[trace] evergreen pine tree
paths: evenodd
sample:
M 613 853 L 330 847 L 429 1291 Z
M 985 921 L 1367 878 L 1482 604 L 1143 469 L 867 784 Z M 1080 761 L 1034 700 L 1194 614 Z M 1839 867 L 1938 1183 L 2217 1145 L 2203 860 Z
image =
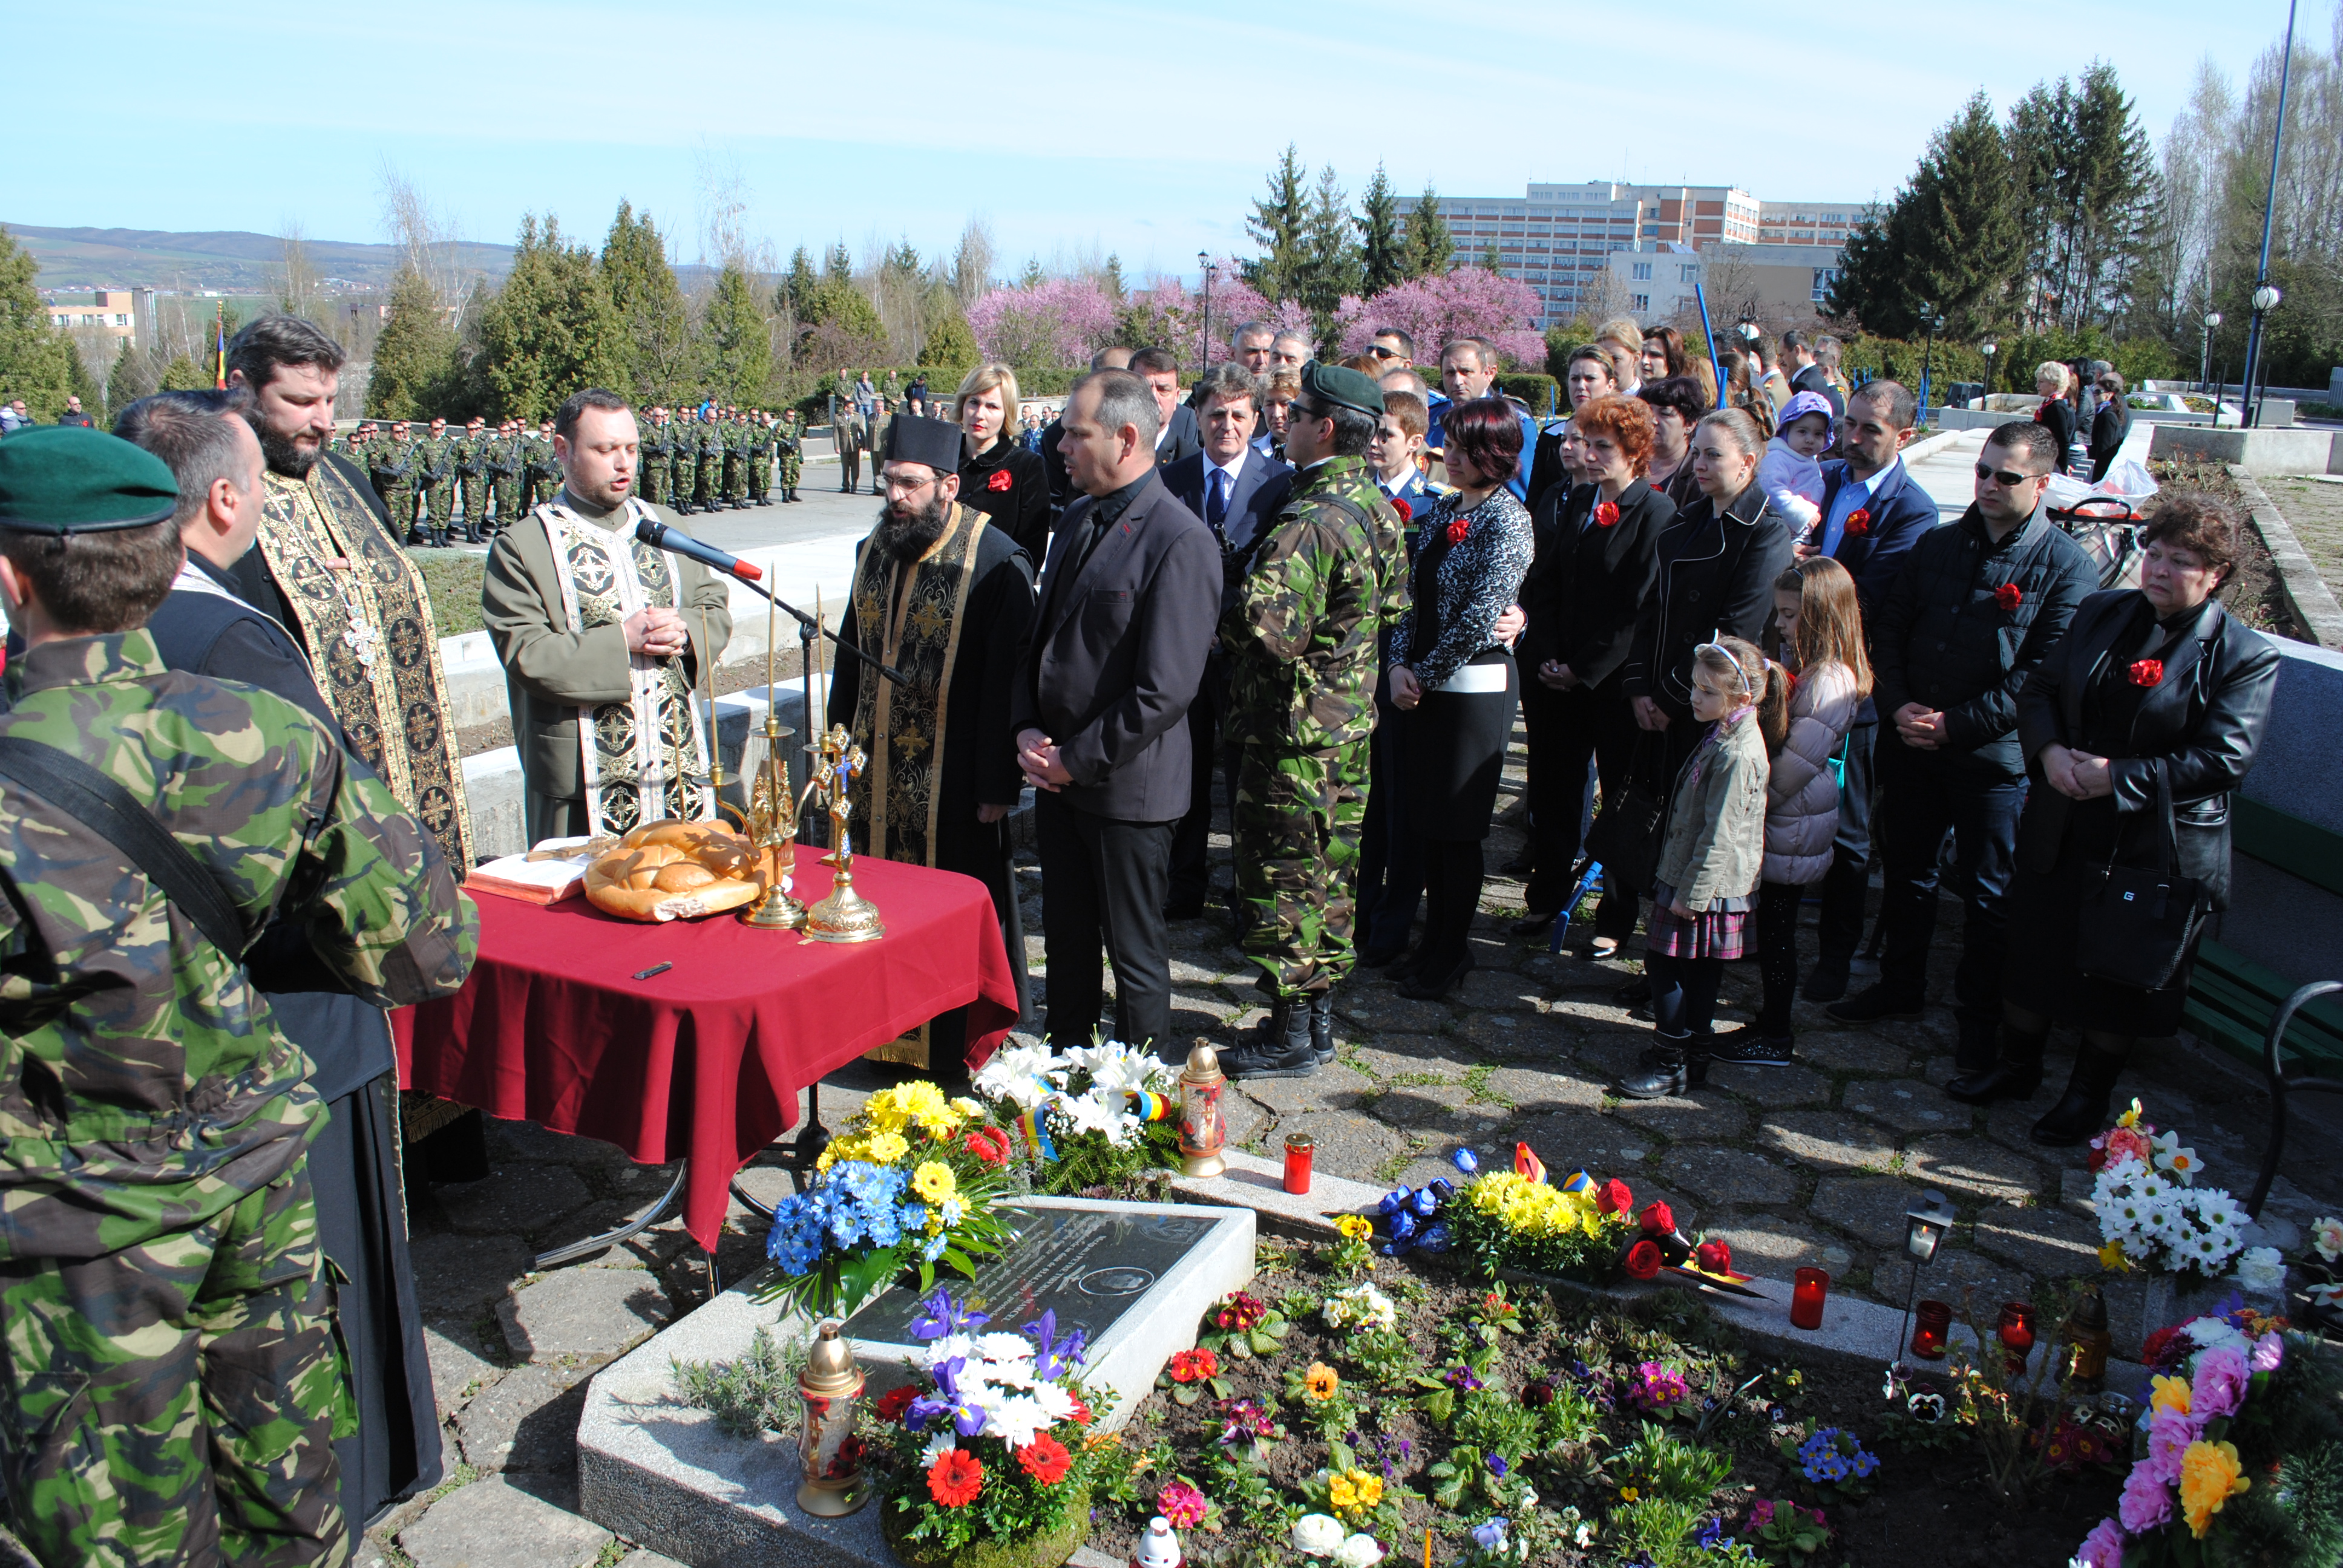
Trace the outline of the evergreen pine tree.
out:
M 2008 147 L 1984 93 L 1973 95 L 1959 116 L 1936 130 L 1911 180 L 1884 212 L 1875 208 L 1849 234 L 1826 312 L 1879 336 L 1906 337 L 1926 333 L 1925 305 L 1942 314 L 1941 334 L 1972 339 L 2012 319 L 2026 254 L 2021 206 Z
M 940 310 L 930 323 L 917 361 L 920 366 L 961 369 L 978 365 L 980 357 L 978 345 L 965 316 L 953 302 Z
M 458 339 L 447 323 L 434 286 L 413 265 L 403 266 L 395 280 L 385 322 L 376 342 L 367 391 L 366 413 L 375 418 L 427 418 L 441 409 L 459 373 Z M 183 354 L 165 371 L 163 389 L 183 389 L 175 378 L 183 361 L 196 388 L 211 385 Z
M 689 307 L 666 256 L 664 242 L 648 213 L 637 216 L 622 200 L 599 256 L 598 268 L 617 320 L 623 387 L 639 405 L 675 404 L 699 388 Z
M 1111 300 L 1120 305 L 1126 297 L 1126 283 L 1118 254 L 1111 254 L 1105 265 L 1102 280 L 1102 286 Z
M 31 416 L 41 422 L 54 420 L 65 408 L 66 397 L 75 391 L 70 340 L 52 325 L 49 309 L 36 290 L 37 262 L 0 226 L 0 393 L 24 400 Z
M 826 254 L 824 274 L 826 281 L 851 283 L 853 266 L 851 255 L 842 240 L 834 243 Z
M 625 335 L 607 284 L 586 245 L 568 243 L 550 215 L 540 226 L 533 215 L 524 216 L 512 271 L 479 315 L 480 364 L 492 412 L 532 423 L 553 412 L 570 394 L 588 387 L 618 387 L 628 385 Z
M 1301 240 L 1301 259 L 1292 277 L 1293 297 L 1311 311 L 1322 342 L 1332 339 L 1334 315 L 1343 297 L 1362 294 L 1364 273 L 1363 256 L 1356 236 L 1356 226 L 1348 210 L 1346 196 L 1331 165 L 1322 169 L 1308 200 Z
M 126 338 L 122 343 L 106 381 L 106 399 L 109 421 L 132 403 L 156 390 L 156 372 L 149 355 L 136 347 Z
M 1249 233 L 1264 252 L 1260 257 L 1240 263 L 1246 282 L 1272 304 L 1295 297 L 1295 280 L 1304 257 L 1303 228 L 1309 215 L 1310 196 L 1305 168 L 1300 164 L 1296 148 L 1291 142 L 1268 178 L 1269 197 L 1253 201 L 1254 214 L 1246 220 Z
M 702 361 L 706 368 L 706 382 L 720 403 L 746 407 L 764 403 L 773 370 L 770 334 L 744 270 L 736 263 L 723 266 L 709 299 L 702 324 Z
M 1414 209 L 1408 215 L 1405 229 L 1408 277 L 1443 276 L 1450 271 L 1453 242 L 1433 186 L 1428 182 Z
M 2072 168 L 2066 185 L 2072 198 L 2064 258 L 2065 291 L 2069 303 L 2065 324 L 2074 328 L 2107 325 L 2129 305 L 2134 285 L 2151 246 L 2161 204 L 2161 185 L 2149 140 L 2111 65 L 2101 60 L 2087 70 L 2073 98 Z
M 777 289 L 776 307 L 797 317 L 800 324 L 809 323 L 813 318 L 818 298 L 820 280 L 805 247 L 799 245 L 792 255 L 788 271 Z
M 1408 253 L 1393 191 L 1383 166 L 1380 163 L 1361 200 L 1361 208 L 1355 222 L 1359 233 L 1363 277 L 1361 292 L 1372 297 L 1410 277 Z
M 192 391 L 210 388 L 213 383 L 196 364 L 191 357 L 183 352 L 174 356 L 162 373 L 156 391 Z M 381 339 L 377 338 L 376 367 L 379 369 Z M 373 407 L 372 382 L 370 379 L 368 406 L 371 413 Z M 389 326 L 386 322 L 386 337 Z
M 1046 274 L 1037 257 L 1030 258 L 1021 276 L 1020 286 L 1026 289 L 1037 288 L 1047 280 Z

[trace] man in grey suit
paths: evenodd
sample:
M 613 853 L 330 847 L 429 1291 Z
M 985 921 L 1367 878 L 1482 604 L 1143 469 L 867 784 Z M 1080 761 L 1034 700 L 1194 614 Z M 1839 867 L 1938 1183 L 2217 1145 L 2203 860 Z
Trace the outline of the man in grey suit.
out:
M 1148 347 L 1132 354 L 1129 368 L 1146 381 L 1158 405 L 1161 419 L 1156 438 L 1155 463 L 1164 468 L 1195 453 L 1200 447 L 1196 412 L 1181 396 L 1177 358 L 1167 350 Z
M 1282 508 L 1293 483 L 1292 467 L 1254 449 L 1250 440 L 1261 403 L 1260 379 L 1233 361 L 1214 367 L 1200 382 L 1196 401 L 1202 448 L 1161 469 L 1165 486 L 1185 507 L 1203 518 L 1221 552 L 1223 609 L 1232 598 L 1255 542 Z M 1221 729 L 1227 701 L 1229 679 L 1227 656 L 1215 638 L 1195 700 L 1188 710 L 1193 798 L 1173 837 L 1166 917 L 1175 920 L 1202 915 L 1210 881 L 1207 851 L 1212 807 L 1211 779 L 1213 759 L 1221 755 Z M 1235 797 L 1232 762 L 1226 793 L 1232 806 Z
M 1035 833 L 1044 882 L 1048 1039 L 1060 1049 L 1090 1044 L 1102 1002 L 1101 940 L 1116 975 L 1115 1039 L 1172 1053 L 1169 947 L 1163 914 L 1172 829 L 1189 808 L 1192 785 L 1186 710 L 1195 696 L 1218 619 L 1222 580 L 1219 552 L 1206 526 L 1165 489 L 1153 461 L 1161 411 L 1145 380 L 1127 371 L 1104 370 L 1078 381 L 1059 424 L 1069 481 L 1083 497 L 1069 507 L 1051 542 L 1037 613 L 1017 671 L 1011 707 L 1021 766 L 1037 791 Z

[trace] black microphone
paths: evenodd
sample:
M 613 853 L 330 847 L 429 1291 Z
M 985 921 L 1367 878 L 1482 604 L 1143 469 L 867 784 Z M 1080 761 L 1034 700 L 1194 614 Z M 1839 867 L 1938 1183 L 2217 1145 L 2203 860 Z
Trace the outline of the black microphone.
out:
M 653 548 L 689 558 L 715 569 L 749 582 L 759 581 L 764 574 L 759 567 L 692 538 L 656 519 L 648 518 L 639 520 L 634 533 L 638 540 Z

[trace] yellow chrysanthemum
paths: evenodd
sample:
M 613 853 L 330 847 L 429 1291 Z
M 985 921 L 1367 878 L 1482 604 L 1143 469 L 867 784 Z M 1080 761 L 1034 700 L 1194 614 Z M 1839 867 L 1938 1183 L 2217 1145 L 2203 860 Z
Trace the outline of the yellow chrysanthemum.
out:
M 915 1081 L 896 1087 L 895 1102 L 902 1113 L 933 1136 L 947 1136 L 957 1130 L 961 1117 L 953 1110 L 940 1089 L 933 1082 Z
M 2207 1533 L 2212 1515 L 2222 1509 L 2228 1498 L 2249 1490 L 2250 1483 L 2242 1476 L 2240 1461 L 2234 1442 L 2208 1442 L 2201 1440 L 2192 1443 L 2185 1452 L 2181 1466 L 2180 1496 L 2184 1516 L 2193 1534 L 2201 1539 Z
M 983 1114 L 983 1108 L 979 1102 L 962 1096 L 950 1101 L 950 1109 L 957 1114 L 965 1119 L 980 1118 Z
M 926 1161 L 918 1166 L 913 1173 L 911 1184 L 913 1190 L 919 1196 L 931 1204 L 940 1204 L 954 1196 L 956 1190 L 956 1180 L 950 1167 L 937 1161 Z
M 895 1089 L 884 1089 L 874 1093 L 865 1103 L 862 1115 L 875 1130 L 881 1131 L 900 1132 L 910 1121 L 910 1115 L 903 1106 Z
M 1338 1232 L 1346 1240 L 1353 1241 L 1365 1241 L 1373 1235 L 1373 1223 L 1363 1216 L 1347 1214 L 1339 1218 L 1336 1222 Z
M 880 1164 L 892 1164 L 909 1152 L 910 1143 L 900 1133 L 889 1131 L 877 1133 L 870 1140 L 868 1159 Z
M 2157 1375 L 2153 1379 L 2152 1411 L 2158 1412 L 2170 1410 L 2187 1415 L 2191 1410 L 2191 1384 L 2186 1377 Z

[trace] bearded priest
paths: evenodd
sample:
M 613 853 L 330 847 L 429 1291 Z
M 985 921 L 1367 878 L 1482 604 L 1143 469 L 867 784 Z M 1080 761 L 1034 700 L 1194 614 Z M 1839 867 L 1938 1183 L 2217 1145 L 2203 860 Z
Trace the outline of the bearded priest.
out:
M 1034 608 L 1034 564 L 1008 533 L 957 501 L 965 437 L 956 423 L 903 415 L 892 421 L 879 476 L 884 500 L 876 526 L 859 548 L 854 589 L 838 636 L 907 678 L 899 686 L 850 656 L 840 655 L 830 689 L 826 720 L 848 727 L 870 759 L 851 784 L 851 820 L 861 825 L 863 853 L 970 875 L 984 883 L 992 897 L 1022 1012 L 1027 996 L 1024 944 L 1006 821 L 1023 788 L 1009 710 L 1011 679 Z M 955 1078 L 966 1072 L 965 1010 L 957 1010 L 869 1054 Z

